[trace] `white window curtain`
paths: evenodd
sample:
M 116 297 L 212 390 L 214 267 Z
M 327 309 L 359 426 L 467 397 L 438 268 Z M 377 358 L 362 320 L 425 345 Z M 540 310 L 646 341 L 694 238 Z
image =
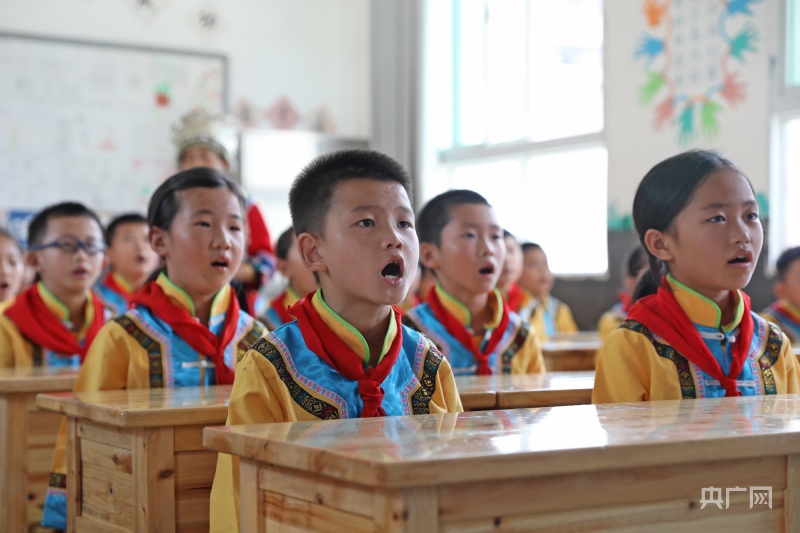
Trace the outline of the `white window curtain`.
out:
M 420 173 L 419 152 L 422 88 L 421 84 L 422 52 L 423 2 L 419 0 L 373 0 L 370 5 L 371 50 L 372 134 L 371 147 L 393 157 L 407 169 L 415 181 L 415 189 L 419 189 L 418 177 Z

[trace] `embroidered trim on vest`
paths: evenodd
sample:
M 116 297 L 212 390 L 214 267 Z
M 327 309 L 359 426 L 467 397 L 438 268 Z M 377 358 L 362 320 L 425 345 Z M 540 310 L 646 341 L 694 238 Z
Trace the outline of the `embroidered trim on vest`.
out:
M 43 367 L 43 350 L 41 346 L 33 343 L 33 354 L 32 358 L 34 367 Z
M 401 319 L 401 323 L 405 326 L 427 337 L 428 340 L 435 344 L 438 350 L 444 354 L 450 354 L 449 347 L 446 341 L 431 328 L 425 327 L 421 316 L 411 316 L 416 315 L 416 311 L 410 310 L 402 315 Z
M 62 473 L 51 472 L 50 474 L 48 486 L 52 488 L 59 489 L 66 489 L 66 474 Z
M 758 359 L 764 385 L 764 394 L 771 395 L 777 394 L 777 391 L 774 374 L 772 368 L 778 359 L 782 345 L 783 340 L 781 328 L 773 323 L 768 321 L 769 335 L 764 352 Z
M 112 319 L 117 323 L 147 352 L 149 363 L 149 376 L 150 388 L 164 388 L 163 367 L 161 345 L 154 339 L 142 330 L 136 322 L 125 315 L 122 315 Z
M 296 382 L 287 367 L 277 348 L 265 338 L 260 338 L 251 348 L 263 355 L 275 368 L 279 378 L 286 386 L 293 400 L 309 414 L 323 420 L 336 419 L 340 418 L 338 409 L 333 405 L 311 395 Z
M 428 351 L 423 365 L 422 374 L 419 379 L 420 386 L 415 393 L 411 396 L 412 410 L 413 414 L 430 414 L 430 402 L 436 390 L 436 377 L 440 365 L 444 357 L 432 341 L 428 341 Z
M 240 362 L 246 353 L 267 331 L 265 327 L 255 319 L 251 327 L 239 341 L 236 346 L 237 350 L 237 354 L 236 363 Z
M 503 352 L 501 361 L 502 363 L 502 374 L 511 374 L 511 363 L 513 358 L 519 350 L 524 344 L 528 336 L 530 329 L 530 324 L 526 321 L 520 321 L 520 326 L 513 340 L 506 350 Z
M 674 349 L 670 346 L 662 344 L 656 341 L 647 327 L 640 323 L 632 320 L 626 320 L 618 327 L 627 329 L 643 335 L 651 342 L 658 355 L 670 360 L 675 364 L 679 379 L 683 399 L 693 399 L 697 398 L 697 393 L 694 381 L 688 360 Z

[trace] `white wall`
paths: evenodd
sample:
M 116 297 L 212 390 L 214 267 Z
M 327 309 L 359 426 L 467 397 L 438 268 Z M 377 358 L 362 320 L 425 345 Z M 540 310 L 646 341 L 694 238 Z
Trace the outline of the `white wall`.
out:
M 309 117 L 322 107 L 327 108 L 335 123 L 337 134 L 366 137 L 370 134 L 368 24 L 369 14 L 368 0 L 305 0 L 301 2 L 274 0 L 204 0 L 150 0 L 156 7 L 154 11 L 138 7 L 139 0 L 4 0 L 0 4 L 0 31 L 159 47 L 177 48 L 226 54 L 229 58 L 230 104 L 234 106 L 243 100 L 248 100 L 260 116 L 283 95 L 291 100 L 302 117 Z M 217 14 L 218 25 L 214 31 L 203 30 L 198 22 L 200 10 L 211 10 Z M 258 125 L 269 126 L 262 115 Z M 305 129 L 306 123 L 297 126 Z
M 661 131 L 655 131 L 652 125 L 653 105 L 645 106 L 639 103 L 638 88 L 645 80 L 643 62 L 634 59 L 634 51 L 639 38 L 647 29 L 642 10 L 642 2 L 631 0 L 605 0 L 606 22 L 605 42 L 606 46 L 606 135 L 609 154 L 609 204 L 616 207 L 619 213 L 630 213 L 636 187 L 643 176 L 654 164 L 669 156 L 689 148 L 706 148 L 721 149 L 741 167 L 751 180 L 757 192 L 768 194 L 770 105 L 770 58 L 777 52 L 777 35 L 779 27 L 779 0 L 769 0 L 753 5 L 754 17 L 750 19 L 759 36 L 755 46 L 758 52 L 745 54 L 746 62 L 741 68 L 743 81 L 747 82 L 747 99 L 734 109 L 726 105 L 720 115 L 720 135 L 712 139 L 700 139 L 688 145 L 680 145 L 677 140 L 677 129 L 669 124 Z M 684 0 L 683 5 L 695 4 L 696 0 Z M 711 4 L 711 0 L 700 0 L 699 5 Z

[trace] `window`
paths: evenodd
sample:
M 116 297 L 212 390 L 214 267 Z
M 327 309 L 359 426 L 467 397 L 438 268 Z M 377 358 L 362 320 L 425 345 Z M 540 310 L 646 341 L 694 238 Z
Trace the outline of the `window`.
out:
M 800 245 L 800 210 L 796 209 L 800 202 L 800 153 L 796 148 L 800 143 L 800 109 L 794 114 L 783 113 L 776 117 L 773 137 L 774 157 L 770 188 L 769 265 L 773 268 L 780 254 L 787 248 Z
M 547 252 L 552 271 L 560 275 L 599 275 L 608 270 L 607 243 L 607 154 L 603 134 L 603 0 L 489 0 L 453 1 L 453 113 L 451 146 L 440 153 L 448 175 L 447 187 L 472 189 L 484 195 L 495 208 L 502 224 L 520 240 L 539 242 Z
M 494 208 L 502 225 L 523 242 L 527 240 L 540 244 L 547 253 L 551 271 L 563 276 L 576 276 L 605 273 L 608 269 L 606 221 L 607 209 L 607 153 L 604 146 L 598 144 L 539 153 L 509 156 L 452 165 L 450 175 L 450 187 L 474 190 L 487 198 Z
M 603 66 L 602 61 L 603 27 L 602 2 L 598 0 L 486 0 L 454 3 L 455 35 L 454 56 L 455 104 L 454 139 L 457 146 L 470 146 L 527 140 L 536 142 L 600 132 L 603 128 Z
M 774 81 L 773 102 L 772 167 L 770 185 L 769 266 L 773 269 L 779 255 L 787 248 L 800 245 L 800 214 L 796 207 L 800 202 L 800 155 L 796 148 L 800 143 L 800 0 L 786 0 L 783 4 L 785 24 L 778 59 L 778 72 Z
M 785 67 L 784 76 L 785 84 L 790 87 L 796 87 L 800 86 L 800 3 L 796 0 L 788 0 L 786 7 L 786 24 L 785 29 L 786 33 L 785 48 Z

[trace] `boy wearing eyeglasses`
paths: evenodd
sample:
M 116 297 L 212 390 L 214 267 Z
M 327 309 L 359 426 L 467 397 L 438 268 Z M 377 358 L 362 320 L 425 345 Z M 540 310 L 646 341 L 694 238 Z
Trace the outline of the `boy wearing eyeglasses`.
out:
M 0 318 L 0 367 L 25 367 L 38 366 L 78 368 L 96 334 L 109 316 L 100 299 L 91 293 L 91 289 L 105 266 L 105 248 L 103 228 L 96 214 L 80 203 L 66 202 L 47 207 L 35 216 L 29 227 L 27 262 L 37 273 L 37 281 L 28 289 L 19 295 L 16 301 Z

